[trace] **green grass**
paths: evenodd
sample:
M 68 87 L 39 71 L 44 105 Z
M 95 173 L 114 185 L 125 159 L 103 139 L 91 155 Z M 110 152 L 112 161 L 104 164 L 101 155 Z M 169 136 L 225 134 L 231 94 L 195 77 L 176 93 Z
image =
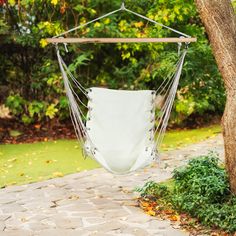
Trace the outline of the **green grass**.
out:
M 18 144 L 0 145 L 0 187 L 7 185 L 28 183 L 31 182 L 35 182 L 55 177 L 59 177 L 71 173 L 80 172 L 78 171 L 93 169 L 100 166 L 93 160 L 89 158 L 86 159 L 82 156 L 81 149 L 78 142 L 73 140 L 59 140 L 57 141 L 40 142 L 31 144 Z
M 17 185 L 26 183 L 35 182 L 51 178 L 63 176 L 67 174 L 78 172 L 84 170 L 88 170 L 100 167 L 95 161 L 89 158 L 84 160 L 79 143 L 73 140 L 59 140 L 57 141 L 52 141 L 29 144 L 14 144 L 0 145 L 0 187 L 8 185 L 17 184 Z M 197 142 L 213 136 L 220 132 L 220 126 L 209 126 L 209 127 L 192 130 L 183 130 L 171 131 L 167 133 L 162 146 L 162 150 L 166 151 Z
M 213 137 L 220 133 L 222 128 L 218 125 L 212 125 L 207 127 L 197 129 L 193 129 L 189 130 L 188 129 L 184 130 L 175 130 L 167 132 L 163 141 L 162 147 L 162 151 L 166 151 L 175 149 L 181 147 L 185 146 L 202 141 L 208 138 Z

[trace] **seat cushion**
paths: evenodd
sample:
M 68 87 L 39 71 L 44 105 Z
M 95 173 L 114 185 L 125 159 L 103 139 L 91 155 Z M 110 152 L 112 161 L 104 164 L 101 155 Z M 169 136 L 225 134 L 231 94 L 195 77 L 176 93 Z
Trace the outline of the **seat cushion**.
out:
M 88 119 L 86 123 L 87 134 L 87 138 L 85 146 L 86 151 L 92 155 L 101 165 L 109 171 L 119 174 L 129 173 L 145 166 L 151 163 L 155 154 L 155 150 L 153 134 L 155 113 L 155 93 L 150 90 L 131 91 L 123 90 L 115 90 L 103 88 L 91 88 L 88 95 L 89 97 L 88 105 L 89 109 L 87 116 Z

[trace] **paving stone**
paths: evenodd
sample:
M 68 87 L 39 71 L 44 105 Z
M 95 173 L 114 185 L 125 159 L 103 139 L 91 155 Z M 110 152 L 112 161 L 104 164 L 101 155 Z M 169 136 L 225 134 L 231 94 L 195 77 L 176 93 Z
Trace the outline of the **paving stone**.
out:
M 125 225 L 117 221 L 108 221 L 108 222 L 101 224 L 98 225 L 85 227 L 85 229 L 89 231 L 93 231 L 104 232 L 104 233 L 114 230 L 123 230 L 121 229 L 125 228 Z
M 4 221 L 10 218 L 11 218 L 11 214 L 0 214 L 0 221 Z
M 40 201 L 36 200 L 34 201 L 32 201 L 24 204 L 23 206 L 29 210 L 32 209 L 40 209 L 49 208 L 54 205 L 50 200 L 50 202 L 46 201 L 44 203 L 41 199 Z
M 131 223 L 142 224 L 146 224 L 144 223 L 148 222 L 152 220 L 152 216 L 151 218 L 150 216 L 145 214 L 140 213 L 138 214 L 134 214 L 127 216 L 127 220 L 126 221 Z
M 185 231 L 178 230 L 171 228 L 170 228 L 164 232 L 164 235 L 167 236 L 174 236 L 172 235 L 177 236 L 189 236 L 189 233 Z
M 105 212 L 103 211 L 98 211 L 94 212 L 96 211 L 92 211 L 90 212 L 71 212 L 71 216 L 74 217 L 79 217 L 83 218 L 90 217 L 99 217 L 99 218 L 104 216 Z
M 4 189 L 6 189 L 6 193 L 9 193 L 22 192 L 27 188 L 27 185 L 23 185 L 19 186 L 10 186 L 6 188 Z
M 117 218 L 128 217 L 126 216 L 130 215 L 128 212 L 123 209 L 124 210 L 120 209 L 119 210 L 115 210 L 109 211 L 105 213 L 105 217 L 108 219 L 112 219 Z
M 58 214 L 58 210 L 57 212 L 56 208 L 44 208 L 46 209 L 41 209 L 39 212 L 36 208 L 36 211 L 33 211 L 31 212 L 38 213 L 46 215 L 51 216 Z
M 84 226 L 95 225 L 99 224 L 104 223 L 106 222 L 106 218 L 102 217 L 89 217 L 85 218 L 85 217 L 83 218 Z
M 96 207 L 96 209 L 100 210 L 98 209 L 107 210 L 112 210 L 117 209 L 118 210 L 122 207 L 120 206 L 122 205 L 111 202 L 108 201 L 107 204 L 99 205 L 94 206 Z
M 30 217 L 29 221 L 30 219 L 30 221 L 39 222 L 46 219 L 50 217 L 49 215 L 40 214 L 36 214 L 36 215 Z
M 52 222 L 48 221 L 50 222 L 40 223 L 42 222 L 32 222 L 31 224 L 31 222 L 27 224 L 27 228 L 28 228 L 33 231 L 35 232 L 36 231 L 48 229 L 54 229 L 56 228 L 56 224 Z
M 142 228 L 134 227 L 128 227 L 123 230 L 122 231 L 122 235 L 126 233 L 127 234 L 138 236 L 145 236 L 149 235 L 148 231 Z
M 110 199 L 104 198 L 93 198 L 89 200 L 91 201 L 89 202 L 91 202 L 96 205 L 102 205 L 107 204 L 108 201 L 109 203 Z
M 32 231 L 24 230 L 8 230 L 10 231 L 6 231 L 0 232 L 0 235 L 2 236 L 33 236 L 33 232 Z
M 148 227 L 151 229 L 155 228 L 156 229 L 161 229 L 161 230 L 169 228 L 171 224 L 170 223 L 169 221 L 163 220 L 164 221 L 155 219 L 150 221 L 149 220 Z
M 12 217 L 4 221 L 5 224 L 7 228 L 13 228 L 17 227 L 17 228 L 22 225 L 23 222 L 19 219 L 18 219 L 13 216 Z
M 18 200 L 15 198 L 10 198 L 4 197 L 6 198 L 0 198 L 0 205 L 9 204 L 14 203 Z
M 57 206 L 63 206 L 70 205 L 73 201 L 70 199 L 60 199 L 62 200 L 57 200 L 56 203 Z M 82 202 L 85 203 L 87 202 Z
M 58 212 L 63 211 L 74 211 L 79 212 L 84 211 L 89 212 L 97 209 L 96 208 L 96 207 L 91 204 L 87 203 L 88 204 L 74 204 L 74 203 L 69 205 L 59 206 L 57 208 Z
M 4 231 L 6 227 L 5 223 L 2 221 L 0 221 L 0 234 L 1 236 L 1 231 Z
M 124 210 L 125 209 L 129 214 L 136 215 L 143 214 L 143 211 L 139 208 L 131 206 L 122 206 Z
M 108 233 L 103 233 L 105 232 L 101 233 L 97 231 L 95 231 L 93 232 L 88 233 L 88 236 L 111 236 L 116 234 Z
M 86 192 L 78 192 L 78 195 L 80 199 L 86 199 L 91 198 L 95 196 L 95 194 L 90 194 Z
M 82 230 L 74 231 L 76 230 L 71 230 L 67 229 L 69 230 L 55 229 L 45 229 L 47 230 L 42 230 L 34 233 L 34 236 L 82 236 L 87 234 L 87 232 Z
M 71 229 L 75 229 L 81 227 L 82 227 L 82 222 L 81 218 L 68 217 L 66 218 L 64 217 L 62 218 L 63 217 L 54 219 L 54 221 L 56 225 L 58 228 Z

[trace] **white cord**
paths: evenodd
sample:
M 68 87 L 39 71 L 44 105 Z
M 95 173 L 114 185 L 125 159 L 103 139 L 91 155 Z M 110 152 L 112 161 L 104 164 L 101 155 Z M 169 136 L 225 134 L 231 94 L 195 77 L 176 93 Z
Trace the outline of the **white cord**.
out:
M 192 37 L 190 36 L 172 28 L 165 25 L 149 18 L 133 11 L 126 8 L 124 2 L 123 2 L 120 8 L 116 10 L 110 12 L 106 14 L 92 20 L 86 23 L 73 28 L 60 34 L 53 37 L 53 38 L 57 38 L 69 33 L 77 30 L 78 29 L 82 28 L 90 24 L 100 20 L 104 18 L 114 14 L 120 11 L 125 11 L 133 14 L 148 21 L 160 26 L 178 34 L 185 37 L 190 38 Z

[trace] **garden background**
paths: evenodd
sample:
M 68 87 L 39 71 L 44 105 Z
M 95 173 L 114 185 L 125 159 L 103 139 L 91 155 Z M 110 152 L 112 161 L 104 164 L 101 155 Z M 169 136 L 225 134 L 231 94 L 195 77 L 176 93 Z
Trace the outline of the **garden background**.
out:
M 117 1 L 104 0 L 62 1 L 52 0 L 44 1 L 38 0 L 10 1 L 0 0 L 0 7 L 0 136 L 0 143 L 31 143 L 16 146 L 12 145 L 1 145 L 0 150 L 1 174 L 1 186 L 18 183 L 32 182 L 53 177 L 61 176 L 65 174 L 98 167 L 91 159 L 83 160 L 80 145 L 73 140 L 64 140 L 76 138 L 69 116 L 68 104 L 63 85 L 63 81 L 59 69 L 54 46 L 48 45 L 45 39 L 56 35 L 120 7 L 121 3 Z M 223 112 L 225 101 L 225 93 L 223 83 L 215 62 L 207 36 L 196 9 L 194 2 L 181 0 L 171 1 L 156 0 L 142 1 L 134 1 L 128 0 L 124 4 L 129 8 L 161 23 L 181 31 L 198 39 L 197 43 L 190 45 L 171 117 L 169 129 L 175 129 L 167 133 L 162 149 L 168 150 L 202 140 L 220 132 L 219 119 Z M 62 53 L 71 71 L 84 87 L 99 86 L 120 89 L 156 89 L 172 69 L 178 58 L 178 44 L 162 44 L 129 44 L 67 45 L 68 52 L 60 45 Z M 77 31 L 73 36 L 78 37 L 164 37 L 175 36 L 173 33 L 128 14 L 122 12 Z M 33 145 L 34 141 L 45 141 Z M 198 128 L 192 131 L 188 128 Z M 232 1 L 235 8 L 236 1 Z
M 197 11 L 194 0 L 156 0 L 124 1 L 127 8 L 146 16 L 156 21 L 197 38 L 197 43 L 190 44 L 166 135 L 161 148 L 161 162 L 133 174 L 130 182 L 130 176 L 116 176 L 106 172 L 91 158 L 84 159 L 81 144 L 77 140 L 69 116 L 68 103 L 65 93 L 61 74 L 59 69 L 54 46 L 47 43 L 46 38 L 52 37 L 113 10 L 120 8 L 122 2 L 114 0 L 44 0 L 0 0 L 0 189 L 0 213 L 0 232 L 15 235 L 28 235 L 34 232 L 50 234 L 63 228 L 69 232 L 76 231 L 80 234 L 95 230 L 119 231 L 129 230 L 136 233 L 132 223 L 127 229 L 127 223 L 136 222 L 143 235 L 156 232 L 168 235 L 187 235 L 181 228 L 194 234 L 235 236 L 236 228 L 236 199 L 229 178 L 235 170 L 226 171 L 230 159 L 226 147 L 225 157 L 221 132 L 220 121 L 225 105 L 226 96 L 223 81 L 217 67 L 207 35 Z M 85 88 L 99 86 L 108 88 L 132 90 L 156 89 L 173 69 L 178 59 L 178 44 L 142 44 L 121 44 L 87 44 L 59 45 L 64 59 L 70 70 Z M 121 11 L 120 14 L 116 14 L 81 29 L 69 36 L 77 37 L 177 37 L 174 33 Z M 213 2 L 207 0 L 200 3 L 208 4 L 211 20 L 216 18 L 220 11 L 224 17 L 231 1 Z M 134 203 L 155 219 L 151 218 L 134 208 Z M 132 198 L 134 188 L 140 193 L 139 198 Z M 63 207 L 67 210 L 61 216 L 57 215 Z M 71 218 L 74 210 L 78 213 L 77 218 Z M 81 99 L 86 103 L 85 97 L 77 91 Z M 223 23 L 223 17 L 218 17 L 218 24 Z M 124 209 L 129 200 L 129 213 Z M 87 225 L 87 218 L 95 225 Z M 236 11 L 236 0 L 231 3 Z M 219 153 L 211 152 L 207 154 L 208 148 Z M 230 96 L 227 89 L 227 105 Z M 223 35 L 221 30 L 217 31 L 217 35 Z M 219 54 L 215 54 L 219 65 Z M 226 156 L 226 170 L 223 163 Z M 211 43 L 214 47 L 214 41 L 211 36 Z M 230 111 L 234 104 L 230 103 Z M 224 138 L 228 135 L 224 131 Z M 119 225 L 113 225 L 113 221 Z
M 0 104 L 9 108 L 11 116 L 26 126 L 34 124 L 36 129 L 49 122 L 51 128 L 56 124 L 65 122 L 69 117 L 69 113 L 61 76 L 56 58 L 54 46 L 47 44 L 45 38 L 54 36 L 73 27 L 86 22 L 109 11 L 119 8 L 121 3 L 117 1 L 105 0 L 61 1 L 53 0 L 43 1 L 39 0 L 9 1 L 0 0 L 0 6 L 0 72 L 1 76 L 0 83 Z M 174 1 L 153 0 L 145 1 L 130 1 L 126 1 L 127 7 L 157 21 L 198 38 L 198 42 L 190 46 L 188 52 L 171 120 L 171 124 L 196 124 L 208 121 L 212 116 L 221 115 L 224 109 L 225 97 L 224 88 L 207 37 L 193 1 L 178 0 Z M 85 87 L 96 86 L 125 89 L 156 89 L 174 65 L 178 57 L 176 44 L 126 44 L 106 45 L 68 45 L 69 53 L 63 52 L 65 60 L 76 77 Z M 174 36 L 167 30 L 123 13 L 102 20 L 90 26 L 77 31 L 74 36 L 83 37 L 159 37 Z M 7 116 L 8 110 L 1 105 L 1 118 Z

